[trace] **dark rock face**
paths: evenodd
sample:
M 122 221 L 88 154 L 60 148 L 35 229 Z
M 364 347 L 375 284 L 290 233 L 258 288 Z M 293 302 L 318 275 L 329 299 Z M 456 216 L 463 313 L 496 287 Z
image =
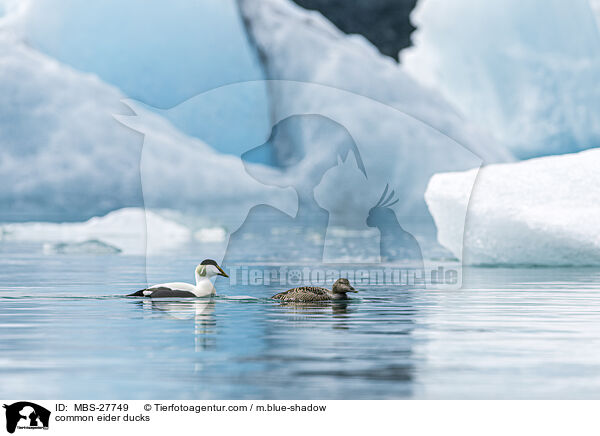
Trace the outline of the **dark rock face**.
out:
M 299 5 L 307 9 L 319 11 L 340 29 L 346 33 L 354 33 L 363 35 L 384 54 L 396 59 L 400 50 L 411 45 L 410 36 L 415 27 L 410 22 L 409 15 L 415 6 L 417 0 L 293 0 Z

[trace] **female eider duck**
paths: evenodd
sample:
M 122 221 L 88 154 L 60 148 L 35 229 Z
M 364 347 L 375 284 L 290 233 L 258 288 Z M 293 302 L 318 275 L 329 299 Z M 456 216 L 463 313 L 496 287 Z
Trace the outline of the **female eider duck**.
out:
M 291 289 L 277 294 L 270 298 L 291 302 L 308 302 L 317 301 L 340 300 L 348 299 L 346 293 L 351 292 L 355 293 L 358 292 L 350 284 L 348 278 L 340 278 L 334 283 L 331 291 L 325 288 L 306 286 Z
M 215 294 L 215 289 L 210 278 L 218 275 L 226 277 L 229 277 L 215 261 L 210 259 L 206 259 L 197 266 L 195 271 L 196 285 L 181 282 L 177 282 L 158 284 L 138 291 L 127 296 L 158 298 L 173 297 L 200 297 L 211 296 Z

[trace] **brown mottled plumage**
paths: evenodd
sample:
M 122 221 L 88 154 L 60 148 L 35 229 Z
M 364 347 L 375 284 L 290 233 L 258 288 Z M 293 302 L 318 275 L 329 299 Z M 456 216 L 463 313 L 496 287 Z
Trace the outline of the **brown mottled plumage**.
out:
M 325 288 L 319 287 L 307 286 L 294 288 L 277 294 L 270 298 L 282 300 L 283 301 L 308 302 L 313 301 L 327 301 L 332 300 L 347 299 L 346 292 L 357 292 L 349 283 L 348 279 L 342 278 L 335 282 L 331 291 Z

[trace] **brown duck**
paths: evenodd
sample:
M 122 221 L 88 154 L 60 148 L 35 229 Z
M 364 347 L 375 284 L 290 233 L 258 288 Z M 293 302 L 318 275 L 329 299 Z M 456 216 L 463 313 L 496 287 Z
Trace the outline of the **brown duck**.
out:
M 307 302 L 318 301 L 341 300 L 348 299 L 346 293 L 351 292 L 355 293 L 358 292 L 350 284 L 348 278 L 339 278 L 333 285 L 332 290 L 320 287 L 307 286 L 294 288 L 284 292 L 278 293 L 270 298 L 290 302 Z

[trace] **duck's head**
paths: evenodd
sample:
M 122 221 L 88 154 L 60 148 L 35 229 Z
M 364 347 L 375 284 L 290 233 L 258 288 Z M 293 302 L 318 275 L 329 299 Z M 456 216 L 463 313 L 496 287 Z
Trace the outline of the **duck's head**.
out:
M 195 272 L 197 277 L 204 277 L 208 278 L 219 275 L 225 277 L 229 277 L 223 270 L 214 260 L 210 259 L 205 259 L 197 266 Z
M 355 290 L 350 284 L 348 279 L 346 278 L 340 278 L 333 284 L 332 291 L 335 294 L 344 294 L 348 292 L 356 293 L 359 292 Z

